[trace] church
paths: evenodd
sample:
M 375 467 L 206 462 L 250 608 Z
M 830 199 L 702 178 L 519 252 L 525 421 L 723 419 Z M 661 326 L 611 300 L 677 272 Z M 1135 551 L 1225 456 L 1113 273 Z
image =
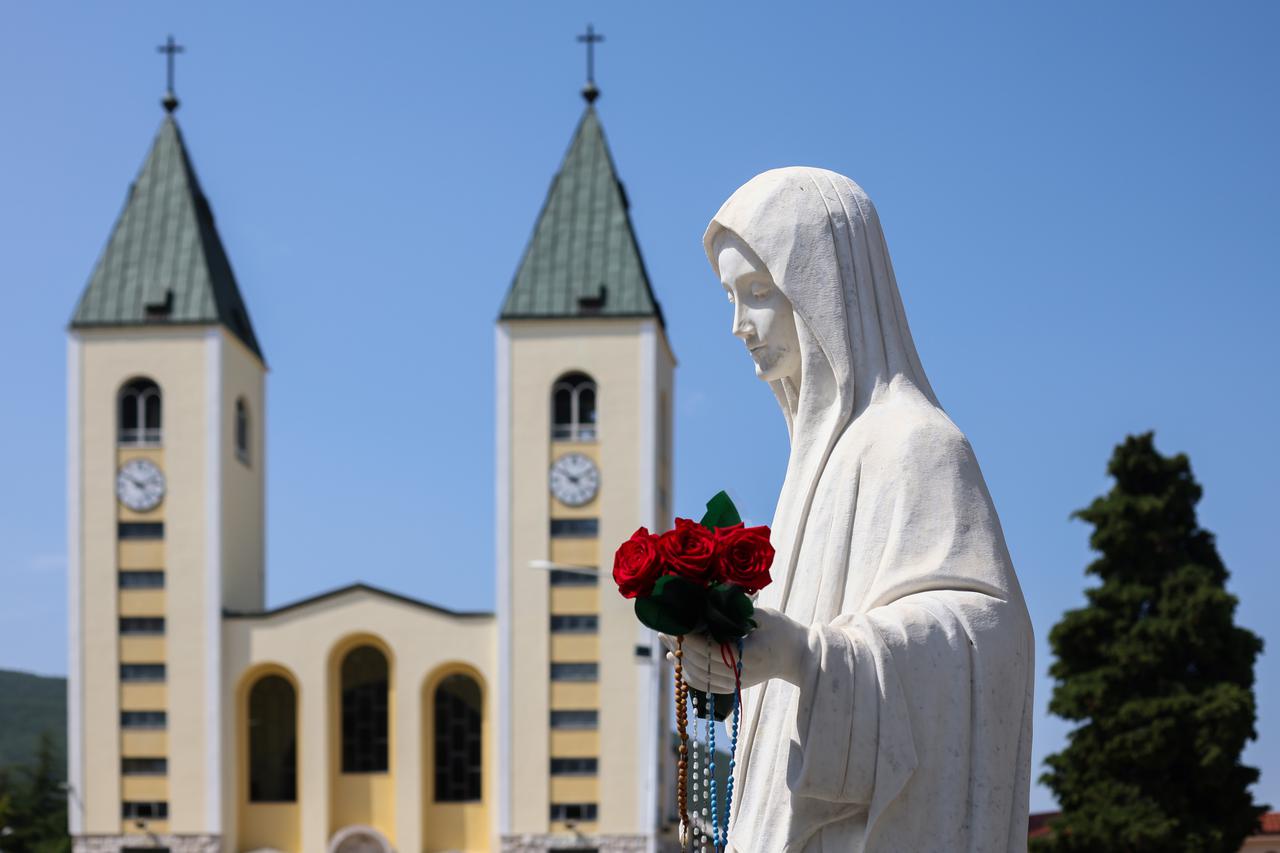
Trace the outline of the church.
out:
M 269 609 L 265 602 L 266 357 L 175 116 L 178 103 L 170 88 L 158 132 L 72 316 L 68 336 L 69 814 L 74 851 L 365 853 L 452 851 L 651 851 L 663 848 L 671 823 L 670 673 L 650 631 L 641 627 L 607 575 L 612 548 L 639 525 L 665 530 L 670 516 L 674 358 L 594 102 L 599 91 L 588 81 L 582 114 L 501 308 L 496 330 L 495 611 L 460 612 L 359 583 Z

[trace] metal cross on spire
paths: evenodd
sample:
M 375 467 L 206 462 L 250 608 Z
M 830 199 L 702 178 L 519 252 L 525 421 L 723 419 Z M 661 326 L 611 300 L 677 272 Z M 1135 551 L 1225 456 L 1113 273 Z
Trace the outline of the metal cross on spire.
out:
M 185 47 L 177 44 L 173 36 L 169 35 L 165 44 L 157 47 L 159 53 L 166 54 L 167 70 L 167 90 L 162 102 L 165 109 L 171 113 L 178 107 L 179 103 L 174 90 L 174 70 L 175 66 L 174 59 L 175 55 L 185 51 Z
M 577 36 L 577 41 L 586 44 L 587 52 L 587 81 L 582 91 L 583 98 L 590 104 L 598 98 L 599 92 L 594 80 L 594 45 L 604 41 L 604 35 L 595 33 L 592 25 L 588 23 L 586 33 Z

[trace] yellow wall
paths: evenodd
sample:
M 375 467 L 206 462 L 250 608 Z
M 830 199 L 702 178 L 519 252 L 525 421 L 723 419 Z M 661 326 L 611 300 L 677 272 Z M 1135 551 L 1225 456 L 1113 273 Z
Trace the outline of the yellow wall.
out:
M 444 665 L 462 665 L 479 674 L 482 685 L 494 684 L 494 623 L 491 616 L 455 616 L 362 589 L 354 589 L 303 606 L 262 617 L 223 620 L 225 680 L 234 685 L 255 667 L 268 663 L 291 672 L 298 682 L 299 842 L 296 848 L 280 847 L 288 853 L 323 852 L 334 832 L 352 821 L 376 826 L 401 852 L 429 850 L 424 813 L 431 797 L 426 787 L 423 692 L 430 678 Z M 367 640 L 393 653 L 389 658 L 392 679 L 390 766 L 389 774 L 341 774 L 338 748 L 335 667 L 342 653 Z M 235 829 L 231 837 L 248 838 L 258 820 L 253 811 L 240 815 L 238 809 L 233 821 L 248 825 Z M 488 749 L 483 762 L 487 787 L 496 775 L 496 749 Z M 233 697 L 228 699 L 226 716 L 233 721 L 238 713 Z
M 165 635 L 119 635 L 119 659 L 121 663 L 166 663 L 168 657 Z M 164 541 L 126 540 L 118 544 L 118 569 L 142 568 L 161 571 L 165 570 Z M 121 730 L 120 753 L 122 757 L 168 758 L 169 744 L 166 730 Z M 121 683 L 119 709 L 143 711 L 165 710 L 169 705 L 166 682 L 153 683 Z M 119 593 L 118 612 L 121 617 L 165 617 L 165 589 L 121 589 Z M 120 798 L 125 801 L 170 802 L 171 792 L 167 775 L 121 776 Z M 165 522 L 165 506 L 163 502 L 148 512 L 135 512 L 117 503 L 118 521 Z M 122 448 L 118 453 L 117 466 L 133 458 L 148 458 L 164 471 L 164 451 L 159 448 Z M 145 825 L 150 832 L 159 833 L 169 822 L 148 820 Z M 125 821 L 121 830 L 126 833 L 137 828 L 133 821 Z
M 598 682 L 563 682 L 552 682 L 550 686 L 550 705 L 552 709 L 558 710 L 591 709 L 600 707 L 600 694 Z M 552 754 L 557 755 L 553 748 Z
M 136 663 L 163 662 L 166 658 L 164 636 L 142 635 L 127 635 L 120 638 L 120 658 L 123 663 Z
M 133 829 L 121 819 L 122 790 L 157 784 L 157 778 L 121 780 L 120 755 L 127 745 L 157 738 L 154 732 L 121 732 L 119 725 L 120 708 L 168 711 L 168 728 L 163 743 L 170 771 L 166 781 L 170 820 L 147 822 L 151 832 L 166 827 L 183 834 L 220 833 L 234 803 L 218 789 L 225 786 L 217 711 L 221 706 L 220 615 L 222 606 L 261 605 L 264 367 L 238 340 L 219 327 L 140 327 L 80 330 L 72 334 L 73 410 L 79 414 L 71 436 L 80 533 L 73 589 L 80 611 L 76 649 L 81 660 L 71 684 L 79 747 L 72 763 L 83 809 L 80 832 L 107 835 Z M 139 376 L 155 380 L 162 393 L 162 445 L 154 448 L 117 447 L 118 393 L 124 383 Z M 151 458 L 164 472 L 167 492 L 159 507 L 141 514 L 120 506 L 114 498 L 116 469 L 129 458 Z M 254 445 L 251 467 L 234 460 L 234 401 L 239 395 L 250 401 Z M 119 684 L 119 662 L 166 663 L 164 684 Z M 164 570 L 165 590 L 117 590 L 119 569 Z M 167 622 L 163 637 L 119 636 L 119 616 L 163 616 Z M 116 541 L 118 521 L 164 521 L 163 541 Z
M 434 693 L 441 681 L 450 675 L 459 674 L 472 678 L 480 685 L 482 700 L 482 762 L 487 763 L 495 748 L 491 709 L 491 692 L 482 675 L 472 667 L 450 662 L 441 666 L 427 678 L 421 696 L 423 757 L 421 767 L 423 775 L 422 788 L 425 795 L 422 811 L 423 851 L 464 851 L 468 853 L 490 850 L 492 829 L 490 808 L 496 788 L 493 774 L 485 772 L 482 777 L 482 798 L 479 802 L 441 803 L 435 801 L 434 769 L 435 764 L 434 735 Z
M 554 660 L 565 662 L 589 662 L 598 660 L 600 651 L 599 640 L 597 634 L 577 633 L 552 633 L 551 638 L 551 655 Z
M 123 684 L 120 690 L 120 706 L 122 710 L 162 710 L 168 706 L 168 690 L 164 682 L 140 682 Z
M 599 561 L 599 553 L 598 540 L 591 538 L 557 538 L 550 541 L 550 560 L 558 564 L 572 566 L 597 566 Z M 558 511 L 554 517 L 571 517 L 560 515 Z
M 265 599 L 265 414 L 265 369 L 259 360 L 238 338 L 223 331 L 223 345 L 221 411 L 223 439 L 221 452 L 222 480 L 222 555 L 224 563 L 222 593 L 225 606 L 237 610 L 257 610 L 263 607 Z M 249 451 L 247 464 L 238 457 L 235 446 L 236 402 L 244 398 L 249 414 Z
M 587 586 L 557 586 L 550 588 L 549 605 L 549 613 L 566 615 L 583 614 L 596 614 L 600 611 L 599 603 L 600 595 L 597 587 Z M 549 631 L 548 613 L 540 613 L 544 626 L 544 631 Z
M 81 831 L 92 834 L 116 834 L 127 828 L 121 818 L 121 793 L 165 781 L 165 777 L 121 780 L 120 757 L 126 744 L 137 743 L 136 733 L 120 732 L 120 709 L 166 710 L 166 685 L 120 684 L 118 664 L 123 660 L 170 663 L 167 657 L 142 660 L 145 655 L 174 653 L 173 646 L 118 636 L 118 618 L 122 615 L 163 615 L 173 624 L 164 593 L 118 592 L 119 568 L 164 569 L 167 561 L 186 560 L 197 577 L 202 570 L 205 481 L 205 380 L 208 349 L 202 329 L 114 329 L 76 332 L 72 368 L 78 379 L 74 386 L 79 419 L 71 438 L 79 464 L 72 487 L 78 494 L 80 541 L 71 545 L 77 549 L 78 577 L 72 579 L 80 610 L 77 650 L 81 665 L 73 680 L 71 701 L 79 708 L 80 778 L 75 780 L 80 796 L 71 800 L 72 809 L 83 808 Z M 118 393 L 125 382 L 142 375 L 157 381 L 163 396 L 163 447 L 153 449 L 117 448 Z M 138 456 L 152 458 L 164 471 L 168 493 L 158 508 L 142 515 L 122 508 L 115 499 L 115 476 L 120 461 Z M 116 524 L 120 521 L 163 520 L 167 526 L 165 543 L 131 541 L 118 544 Z M 196 828 L 203 823 L 203 799 L 194 797 L 187 806 L 171 804 L 172 824 Z M 171 776 L 167 783 L 171 801 L 179 801 Z M 203 633 L 203 620 L 189 631 Z M 203 742 L 193 730 L 185 736 Z M 153 832 L 159 822 L 148 822 Z
M 301 851 L 301 834 L 299 802 L 252 802 L 249 798 L 249 699 L 252 688 L 262 678 L 273 675 L 284 677 L 293 686 L 295 697 L 295 738 L 302 734 L 297 715 L 301 706 L 299 684 L 294 674 L 286 668 L 269 663 L 254 665 L 240 677 L 236 690 L 235 737 L 236 760 L 230 769 L 234 778 L 235 801 L 237 809 L 238 850 L 247 851 L 266 849 L 296 853 Z M 296 782 L 299 796 L 306 781 L 295 766 Z M 300 744 L 300 740 L 295 740 L 295 751 Z
M 332 757 L 329 767 L 330 801 L 330 836 L 349 825 L 368 825 L 382 832 L 394 846 L 396 842 L 394 778 L 397 770 L 396 740 L 397 720 L 394 712 L 397 687 L 395 656 L 390 646 L 376 634 L 363 632 L 346 635 L 330 654 L 328 681 L 329 753 Z M 384 772 L 346 773 L 341 768 L 341 665 L 346 656 L 354 650 L 366 646 L 375 647 L 385 656 L 388 668 L 388 769 Z
M 273 850 L 289 853 L 298 853 L 302 850 L 300 837 L 300 811 L 297 803 L 241 803 L 239 815 L 239 845 L 237 849 L 242 851 Z
M 122 733 L 121 742 L 121 750 L 122 756 L 131 757 L 153 757 L 166 755 L 168 751 L 168 737 L 165 730 L 127 730 Z
M 596 776 L 552 776 L 551 781 L 551 797 L 553 802 L 570 803 L 582 803 L 597 802 L 600 794 L 598 780 Z
M 126 540 L 119 543 L 118 554 L 119 569 L 163 569 L 165 565 L 165 556 L 164 543 L 160 541 L 144 540 Z M 130 592 L 143 592 L 138 589 Z
M 124 616 L 131 616 L 162 615 L 166 612 L 165 603 L 166 596 L 163 589 L 126 589 L 119 592 L 119 615 Z
M 124 800 L 131 801 L 168 801 L 169 789 L 167 780 L 165 776 L 125 775 L 122 779 L 121 795 Z
M 550 731 L 550 747 L 551 753 L 558 757 L 598 757 L 600 748 L 600 737 L 598 731 L 565 729 Z
M 549 778 L 549 756 L 599 757 L 599 826 L 581 825 L 579 830 L 626 834 L 650 832 L 643 794 L 659 739 L 654 721 L 655 667 L 662 668 L 661 658 L 637 659 L 635 646 L 648 643 L 648 633 L 636 623 L 631 603 L 614 594 L 609 573 L 613 547 L 643 524 L 657 530 L 666 528 L 665 513 L 658 510 L 660 486 L 670 495 L 669 478 L 656 458 L 660 392 L 670 393 L 673 362 L 661 328 L 650 319 L 577 319 L 558 321 L 512 321 L 502 324 L 507 344 L 499 349 L 510 397 L 509 423 L 498 427 L 509 437 L 508 528 L 501 534 L 509 539 L 507 597 L 508 689 L 513 709 L 508 721 L 510 744 L 510 832 L 543 833 L 556 828 L 549 823 L 549 806 L 562 781 Z M 581 369 L 597 382 L 598 441 L 573 443 L 550 441 L 551 387 L 562 374 Z M 548 494 L 547 473 L 551 460 L 574 449 L 592 455 L 602 469 L 599 496 L 583 508 L 563 507 Z M 546 574 L 527 568 L 533 560 L 601 566 L 599 587 L 549 587 Z M 594 655 L 578 638 L 550 635 L 548 613 L 600 615 Z M 546 684 L 550 661 L 600 660 L 600 684 Z M 550 709 L 600 706 L 600 731 L 550 730 Z M 551 539 L 547 525 L 549 518 L 599 517 L 599 539 Z M 599 742 L 634 744 L 633 748 L 599 752 Z M 548 610 L 528 606 L 545 600 Z

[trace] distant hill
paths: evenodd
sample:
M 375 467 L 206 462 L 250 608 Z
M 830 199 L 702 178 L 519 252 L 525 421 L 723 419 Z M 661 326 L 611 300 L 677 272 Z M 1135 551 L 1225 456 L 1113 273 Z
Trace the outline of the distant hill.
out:
M 0 767 L 25 764 L 33 760 L 41 732 L 46 731 L 52 734 L 59 759 L 59 766 L 65 768 L 66 742 L 66 682 L 65 678 L 40 676 L 28 673 L 0 670 Z

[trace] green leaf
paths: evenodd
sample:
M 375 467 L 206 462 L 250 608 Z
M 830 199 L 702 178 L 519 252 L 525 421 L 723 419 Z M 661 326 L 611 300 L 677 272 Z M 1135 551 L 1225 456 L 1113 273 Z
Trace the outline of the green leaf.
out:
M 702 525 L 711 529 L 733 526 L 742 522 L 739 512 L 725 491 L 720 491 L 707 502 L 707 511 L 701 521 Z
M 731 642 L 746 636 L 757 626 L 753 618 L 754 606 L 750 598 L 742 588 L 733 585 L 715 584 L 706 593 L 706 630 L 718 642 Z
M 675 575 L 666 575 L 659 579 L 650 595 L 635 599 L 635 612 L 638 619 L 649 628 L 673 636 L 693 633 L 702 626 L 706 604 L 707 591 L 696 583 Z

